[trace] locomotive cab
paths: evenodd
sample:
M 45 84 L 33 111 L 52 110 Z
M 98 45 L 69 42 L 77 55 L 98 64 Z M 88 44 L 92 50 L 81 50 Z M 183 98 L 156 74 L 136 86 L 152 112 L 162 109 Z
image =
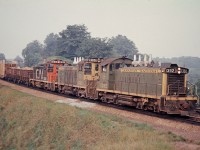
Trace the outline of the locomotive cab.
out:
M 101 59 L 96 58 L 93 58 L 85 60 L 81 63 L 79 63 L 79 71 L 83 72 L 83 79 L 85 80 L 80 82 L 84 82 L 86 85 L 85 91 L 86 95 L 84 95 L 88 98 L 95 99 L 97 99 L 98 96 L 96 90 L 97 84 L 97 80 L 99 80 L 100 74 L 100 65 Z
M 124 68 L 129 67 L 132 65 L 132 61 L 134 60 L 124 57 L 120 58 L 112 58 L 106 59 L 101 62 L 101 66 L 100 77 L 101 77 L 99 81 L 98 87 L 99 89 L 114 90 L 117 88 L 116 84 L 116 80 L 118 77 L 118 72 L 120 68 Z
M 65 61 L 59 60 L 55 59 L 57 60 L 52 60 L 48 62 L 47 63 L 47 80 L 50 82 L 57 82 L 58 70 L 58 69 L 60 66 L 64 66 L 64 64 L 68 63 Z
M 101 61 L 101 59 L 93 58 L 95 59 L 89 59 L 83 62 L 85 63 L 82 65 L 84 73 L 84 80 L 97 80 L 99 79 L 100 65 L 99 65 Z

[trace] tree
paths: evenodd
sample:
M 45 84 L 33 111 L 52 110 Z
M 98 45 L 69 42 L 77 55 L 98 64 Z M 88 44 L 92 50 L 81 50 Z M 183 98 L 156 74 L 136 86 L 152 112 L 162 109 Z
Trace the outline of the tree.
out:
M 59 33 L 58 44 L 59 52 L 58 50 L 57 55 L 66 57 L 67 58 L 71 58 L 77 55 L 76 54 L 76 53 L 80 46 L 80 45 L 82 42 L 90 37 L 90 33 L 87 30 L 86 26 L 84 25 L 68 25 L 66 29 Z
M 15 57 L 14 61 L 16 61 L 19 66 L 22 67 L 23 65 L 23 60 L 19 55 Z
M 113 44 L 113 53 L 114 53 L 113 55 L 118 57 L 125 56 L 130 57 L 128 58 L 133 58 L 133 55 L 137 53 L 138 51 L 133 41 L 129 40 L 126 36 L 118 35 L 118 36 L 111 38 L 110 43 L 112 46 Z
M 41 55 L 43 52 L 43 45 L 38 41 L 36 40 L 32 42 L 28 44 L 27 44 L 26 48 L 22 50 L 22 55 L 24 58 L 24 62 L 25 66 L 29 66 L 30 67 L 39 63 L 39 61 L 43 60 L 42 59 L 42 55 Z
M 43 56 L 45 57 L 43 58 L 46 58 L 50 56 L 54 56 L 56 55 L 56 51 L 58 50 L 57 44 L 58 42 L 58 38 L 59 36 L 57 34 L 51 33 L 48 35 L 47 36 L 45 40 L 44 41 L 45 46 L 44 49 L 43 53 L 44 52 Z
M 80 45 L 79 49 L 78 49 L 76 54 L 78 55 L 76 56 L 80 56 L 86 58 L 103 58 L 111 56 L 112 50 L 113 47 L 111 46 L 106 38 L 103 39 L 99 38 L 91 38 L 84 40 Z
M 2 53 L 0 53 L 0 60 L 4 60 L 5 59 L 5 55 Z

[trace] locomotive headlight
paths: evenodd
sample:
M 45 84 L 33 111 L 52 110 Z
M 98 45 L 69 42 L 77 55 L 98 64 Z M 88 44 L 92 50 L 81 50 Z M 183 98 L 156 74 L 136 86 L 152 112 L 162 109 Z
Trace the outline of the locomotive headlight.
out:
M 178 74 L 182 73 L 181 72 L 181 68 L 179 66 L 178 70 Z

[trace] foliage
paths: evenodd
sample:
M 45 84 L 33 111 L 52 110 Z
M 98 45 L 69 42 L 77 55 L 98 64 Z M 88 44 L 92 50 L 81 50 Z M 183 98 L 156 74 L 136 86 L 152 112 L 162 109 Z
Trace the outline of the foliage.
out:
M 0 53 L 0 60 L 4 60 L 5 59 L 5 55 L 2 53 Z
M 110 44 L 113 45 L 113 49 L 114 55 L 118 57 L 125 56 L 130 57 L 128 58 L 133 58 L 133 55 L 137 53 L 138 52 L 137 47 L 136 47 L 134 42 L 128 39 L 126 36 L 119 35 L 115 37 L 114 37 L 110 40 Z
M 19 55 L 15 57 L 14 61 L 16 61 L 19 66 L 22 67 L 23 65 L 23 60 Z
M 79 49 L 78 49 L 76 54 L 79 56 L 86 58 L 101 58 L 110 57 L 112 53 L 112 46 L 111 46 L 106 38 L 103 39 L 99 38 L 87 38 L 89 39 L 85 39 L 80 45 Z
M 87 31 L 87 27 L 84 25 L 68 25 L 66 29 L 59 33 L 58 44 L 58 50 L 57 55 L 62 56 L 63 56 L 70 59 L 74 57 L 75 56 L 77 51 L 80 47 L 80 45 L 82 42 L 90 37 L 90 33 Z
M 47 35 L 44 41 L 44 46 L 39 42 L 38 41 L 34 41 L 28 44 L 27 44 L 26 48 L 22 50 L 22 55 L 24 59 L 25 66 L 32 66 L 42 61 L 42 59 L 47 59 L 48 57 L 57 56 L 61 56 L 66 58 L 71 61 L 74 57 L 80 56 L 78 57 L 90 58 L 99 57 L 103 58 L 108 57 L 117 57 L 126 56 L 130 58 L 133 58 L 133 54 L 137 53 L 138 51 L 133 41 L 129 40 L 126 36 L 119 35 L 110 39 L 104 38 L 93 38 L 88 31 L 87 27 L 83 24 L 84 25 L 78 25 L 74 24 L 76 25 L 69 25 L 63 30 L 57 34 L 51 33 Z
M 57 45 L 58 41 L 57 41 L 59 36 L 57 34 L 51 33 L 48 35 L 47 35 L 46 39 L 44 41 L 45 47 L 44 45 L 44 49 L 43 53 L 44 52 L 43 56 L 45 57 L 43 58 L 46 58 L 50 56 L 55 56 L 56 54 L 56 52 L 58 49 Z
M 189 68 L 200 68 L 200 58 L 198 57 L 193 57 L 190 56 L 186 57 L 180 57 L 164 58 L 158 58 L 158 57 L 153 60 L 162 62 L 166 63 L 165 62 L 175 63 L 179 65 L 179 66 L 183 66 Z
M 43 45 L 38 41 L 36 40 L 28 44 L 27 45 L 25 49 L 23 49 L 22 54 L 22 55 L 24 58 L 24 62 L 25 66 L 26 66 L 30 67 L 39 63 L 39 61 L 43 60 L 42 59 L 42 55 L 41 55 L 43 51 Z

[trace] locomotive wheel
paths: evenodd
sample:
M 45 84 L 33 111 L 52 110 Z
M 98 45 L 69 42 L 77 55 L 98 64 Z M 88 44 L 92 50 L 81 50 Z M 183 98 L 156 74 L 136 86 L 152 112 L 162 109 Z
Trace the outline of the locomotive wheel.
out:
M 102 102 L 105 102 L 105 100 L 106 102 L 105 97 L 102 96 L 101 99 Z
M 59 87 L 57 91 L 59 92 L 57 93 L 62 93 L 62 91 Z
M 157 106 L 159 105 L 154 105 L 153 108 L 154 112 L 155 112 L 159 113 L 160 111 L 159 107 Z
M 145 111 L 148 110 L 148 106 L 146 105 L 144 105 L 143 107 L 143 111 L 144 109 Z

